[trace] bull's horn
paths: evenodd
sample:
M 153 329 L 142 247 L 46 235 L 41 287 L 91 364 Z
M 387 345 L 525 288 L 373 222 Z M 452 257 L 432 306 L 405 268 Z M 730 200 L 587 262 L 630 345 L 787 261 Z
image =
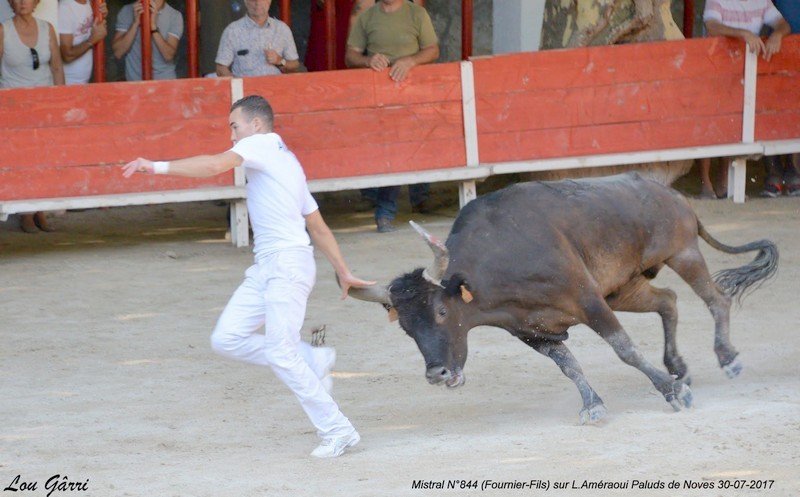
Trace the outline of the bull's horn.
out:
M 436 285 L 441 286 L 441 281 L 447 269 L 449 258 L 449 252 L 444 243 L 434 236 L 425 231 L 422 227 L 413 221 L 410 221 L 411 226 L 424 238 L 433 252 L 435 257 L 433 263 L 423 271 L 423 277 L 428 281 Z
M 350 287 L 348 290 L 348 296 L 352 297 L 359 300 L 378 303 L 391 306 L 391 302 L 388 287 L 375 285 L 376 286 L 358 287 Z M 337 284 L 341 289 L 341 285 L 337 274 L 336 279 Z
M 360 287 L 351 287 L 347 290 L 349 296 L 359 300 L 378 303 L 391 306 L 391 302 L 388 288 L 384 286 L 379 286 Z

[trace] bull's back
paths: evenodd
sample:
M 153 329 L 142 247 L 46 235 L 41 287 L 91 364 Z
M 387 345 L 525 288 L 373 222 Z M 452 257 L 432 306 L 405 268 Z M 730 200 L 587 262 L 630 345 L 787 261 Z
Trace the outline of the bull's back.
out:
M 452 262 L 457 266 L 484 266 L 501 272 L 512 261 L 511 269 L 519 282 L 538 281 L 588 274 L 605 290 L 612 291 L 638 273 L 662 261 L 682 245 L 697 238 L 696 219 L 687 202 L 673 190 L 641 177 L 635 172 L 610 177 L 544 182 L 521 183 L 485 196 L 467 205 L 454 224 L 448 243 Z

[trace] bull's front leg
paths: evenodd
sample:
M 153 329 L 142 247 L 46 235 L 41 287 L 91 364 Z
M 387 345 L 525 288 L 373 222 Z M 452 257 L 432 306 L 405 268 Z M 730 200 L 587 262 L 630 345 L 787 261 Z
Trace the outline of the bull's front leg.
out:
M 543 339 L 534 337 L 518 335 L 518 338 L 538 352 L 552 359 L 566 376 L 574 382 L 578 389 L 583 401 L 583 408 L 580 413 L 580 424 L 594 423 L 602 419 L 605 415 L 607 410 L 602 400 L 586 379 L 579 364 L 571 352 L 563 342 Z

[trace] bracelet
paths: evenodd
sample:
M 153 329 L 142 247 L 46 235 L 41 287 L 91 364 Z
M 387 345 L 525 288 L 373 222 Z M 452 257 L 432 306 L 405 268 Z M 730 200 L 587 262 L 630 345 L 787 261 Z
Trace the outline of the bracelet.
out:
M 156 29 L 151 29 L 151 33 L 154 33 L 158 32 L 158 28 L 154 28 Z
M 153 164 L 153 174 L 169 174 L 170 161 L 154 161 Z

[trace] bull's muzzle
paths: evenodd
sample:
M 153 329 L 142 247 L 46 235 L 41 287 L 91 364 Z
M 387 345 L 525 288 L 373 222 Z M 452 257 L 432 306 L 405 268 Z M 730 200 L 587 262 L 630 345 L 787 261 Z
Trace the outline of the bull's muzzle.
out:
M 442 366 L 435 366 L 427 369 L 426 374 L 426 378 L 431 385 L 436 385 L 444 383 L 449 388 L 455 388 L 461 386 L 465 383 L 465 377 L 461 369 L 459 368 L 454 371 L 452 371 Z

